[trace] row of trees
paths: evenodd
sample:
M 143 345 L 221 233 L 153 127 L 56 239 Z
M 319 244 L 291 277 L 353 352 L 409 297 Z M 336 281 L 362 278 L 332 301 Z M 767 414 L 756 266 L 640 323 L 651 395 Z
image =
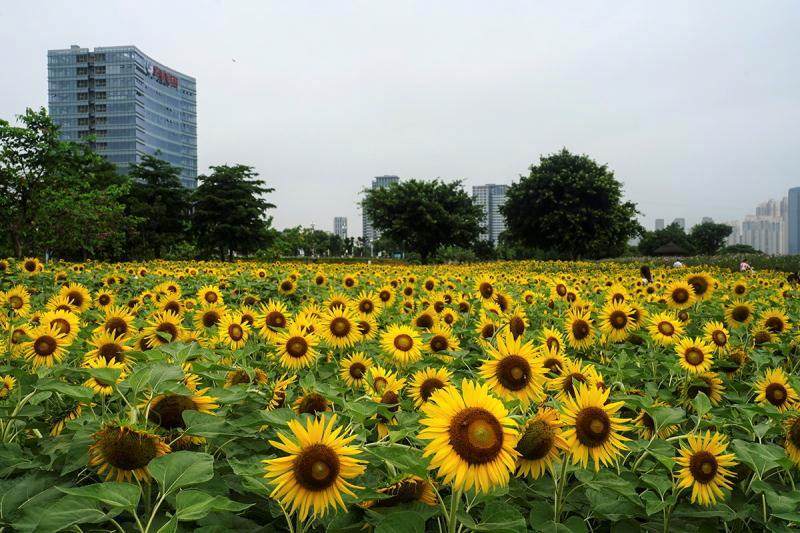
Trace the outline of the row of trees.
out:
M 114 165 L 92 151 L 87 144 L 59 140 L 58 129 L 44 110 L 29 110 L 20 117 L 20 127 L 0 120 L 0 232 L 0 256 L 49 255 L 66 259 L 121 259 L 167 257 L 213 257 L 230 260 L 235 254 L 250 254 L 269 245 L 274 237 L 270 219 L 264 215 L 273 205 L 263 198 L 274 189 L 265 187 L 252 167 L 241 165 L 212 166 L 208 174 L 199 176 L 199 187 L 192 192 L 181 185 L 179 169 L 155 157 L 146 156 L 125 175 L 119 175 Z
M 658 255 L 658 249 L 664 245 L 673 244 L 682 250 L 684 255 L 702 254 L 711 255 L 718 253 L 723 249 L 725 240 L 732 232 L 732 226 L 711 222 L 704 222 L 693 227 L 688 234 L 685 229 L 676 223 L 671 224 L 663 229 L 644 233 L 638 245 L 639 252 L 644 255 Z M 740 253 L 757 251 L 748 246 L 744 248 L 740 247 L 735 250 Z

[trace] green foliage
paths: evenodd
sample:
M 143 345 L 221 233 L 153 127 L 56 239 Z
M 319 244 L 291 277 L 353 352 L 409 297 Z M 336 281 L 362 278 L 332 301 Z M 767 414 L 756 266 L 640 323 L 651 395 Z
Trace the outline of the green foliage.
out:
M 511 186 L 506 195 L 506 203 L 500 208 L 506 220 L 506 241 L 553 252 L 568 258 L 598 258 L 619 256 L 625 251 L 627 242 L 643 230 L 635 218 L 638 213 L 635 204 L 623 201 L 622 185 L 605 165 L 599 165 L 587 156 L 573 154 L 563 148 L 559 153 L 541 157 L 539 164 L 530 166 L 530 174 Z
M 272 192 L 273 188 L 264 187 L 253 167 L 244 165 L 222 166 L 211 166 L 211 173 L 198 177 L 201 184 L 192 195 L 192 232 L 198 244 L 198 249 L 207 256 L 215 255 L 224 260 L 231 260 L 235 254 L 249 254 L 269 244 L 271 219 L 266 218 L 266 210 L 276 207 L 261 197 Z
M 301 226 L 291 228 L 287 228 L 281 231 L 272 230 L 272 245 L 262 252 L 262 256 L 277 257 L 294 257 L 302 255 L 310 257 L 329 256 L 340 256 L 353 254 L 355 246 L 354 238 L 343 239 L 339 236 L 329 232 L 312 228 L 305 228 Z
M 701 253 L 712 255 L 718 252 L 722 247 L 726 238 L 732 233 L 732 227 L 728 225 L 711 222 L 705 222 L 696 225 L 691 229 L 690 238 L 695 250 Z
M 695 249 L 693 244 L 689 237 L 685 232 L 683 228 L 676 223 L 673 223 L 660 230 L 649 232 L 644 232 L 638 246 L 640 253 L 644 255 L 656 255 L 656 250 L 660 247 L 669 243 L 673 243 L 687 252 L 687 254 L 693 254 Z
M 466 263 L 475 261 L 477 257 L 474 251 L 470 249 L 467 249 L 457 246 L 450 245 L 441 247 L 436 253 L 436 262 L 443 263 Z
M 722 255 L 737 254 L 754 254 L 763 255 L 763 252 L 760 251 L 747 244 L 738 244 L 734 245 L 726 246 L 717 252 Z
M 461 181 L 444 182 L 440 180 L 425 181 L 412 179 L 392 184 L 385 188 L 365 190 L 361 205 L 376 229 L 402 247 L 403 251 L 419 253 L 422 260 L 426 261 L 442 246 L 453 245 L 468 248 L 476 241 L 481 231 L 482 211 L 464 190 Z

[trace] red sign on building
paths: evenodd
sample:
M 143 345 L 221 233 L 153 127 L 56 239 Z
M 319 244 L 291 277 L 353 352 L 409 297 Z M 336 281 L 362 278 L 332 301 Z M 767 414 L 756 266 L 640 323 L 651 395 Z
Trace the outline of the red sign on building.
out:
M 151 75 L 160 83 L 174 88 L 178 88 L 178 78 L 154 65 L 151 68 Z

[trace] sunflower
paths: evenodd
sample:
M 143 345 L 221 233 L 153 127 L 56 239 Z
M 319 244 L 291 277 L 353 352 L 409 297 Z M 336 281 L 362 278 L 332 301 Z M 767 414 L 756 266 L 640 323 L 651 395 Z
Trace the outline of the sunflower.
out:
M 60 363 L 66 354 L 66 351 L 64 347 L 67 343 L 64 335 L 54 326 L 40 325 L 28 333 L 31 340 L 26 342 L 22 343 L 22 354 L 32 365 L 34 369 L 44 366 L 51 367 L 55 364 Z
M 650 316 L 649 321 L 648 330 L 653 340 L 658 344 L 664 346 L 668 346 L 674 344 L 683 333 L 685 328 L 676 316 L 669 312 L 662 312 Z
M 529 325 L 528 317 L 522 308 L 517 306 L 511 312 L 506 314 L 506 322 L 510 331 L 511 331 L 515 338 L 521 337 L 525 332 Z
M 186 425 L 183 419 L 183 413 L 187 411 L 196 411 L 204 413 L 211 413 L 220 406 L 216 403 L 216 398 L 207 396 L 206 392 L 210 389 L 205 388 L 190 394 L 171 393 L 158 395 L 145 403 L 148 421 L 166 431 L 181 430 L 186 429 Z
M 435 327 L 438 321 L 438 317 L 435 312 L 431 309 L 427 309 L 420 312 L 412 321 L 413 325 L 418 328 L 425 330 L 429 330 L 434 327 Z
M 290 375 L 285 374 L 278 379 L 273 388 L 271 397 L 266 409 L 268 411 L 280 408 L 284 406 L 287 394 L 288 387 L 296 381 L 298 375 L 294 374 Z
M 600 329 L 607 337 L 610 342 L 618 342 L 627 339 L 630 331 L 635 328 L 635 322 L 632 318 L 632 310 L 626 303 L 610 300 L 603 308 L 599 315 Z
M 451 328 L 443 323 L 441 323 L 430 330 L 425 343 L 424 348 L 431 353 L 438 354 L 446 352 L 453 352 L 460 349 L 460 344 L 457 337 L 454 334 Z
M 507 485 L 519 454 L 515 449 L 519 439 L 517 423 L 508 416 L 508 411 L 501 401 L 490 394 L 488 384 L 479 385 L 473 381 L 463 380 L 461 394 L 454 386 L 437 390 L 421 408 L 425 416 L 420 422 L 423 428 L 417 437 L 429 441 L 423 452 L 423 457 L 431 457 L 429 469 L 436 469 L 439 476 L 456 491 L 475 489 L 476 492 L 487 493 L 494 487 Z
M 589 363 L 583 365 L 581 360 L 575 360 L 564 358 L 560 373 L 559 373 L 547 383 L 548 389 L 554 391 L 558 400 L 564 401 L 568 398 L 574 398 L 577 386 L 582 384 L 590 388 L 595 388 L 597 383 L 602 380 L 601 376 L 596 370 L 593 365 Z
M 606 465 L 613 464 L 621 451 L 627 449 L 624 442 L 630 439 L 619 433 L 628 429 L 625 424 L 628 420 L 614 416 L 624 404 L 624 402 L 606 403 L 611 390 L 601 390 L 593 386 L 577 385 L 574 397 L 566 395 L 562 409 L 562 419 L 566 428 L 563 435 L 574 463 L 586 467 L 590 458 L 594 461 L 595 471 L 599 470 L 601 464 Z
M 784 422 L 785 438 L 785 448 L 787 455 L 796 465 L 800 466 L 800 417 L 796 414 L 787 418 Z
M 393 415 L 399 410 L 401 399 L 401 394 L 406 384 L 406 379 L 402 379 L 390 380 L 380 393 L 373 396 L 373 401 L 384 407 L 389 414 L 388 417 L 380 412 L 375 417 L 378 421 L 376 428 L 379 440 L 385 438 L 389 433 L 389 426 L 396 425 L 396 420 Z
M 567 331 L 569 345 L 578 350 L 581 350 L 590 347 L 594 342 L 594 330 L 589 312 L 571 308 L 567 314 L 567 318 L 565 322 L 565 328 Z
M 447 369 L 443 368 L 436 369 L 434 368 L 426 368 L 426 369 L 415 372 L 411 379 L 411 395 L 414 401 L 415 408 L 418 408 L 430 399 L 431 396 L 435 391 L 452 385 L 452 375 Z
M 79 318 L 74 312 L 63 310 L 47 311 L 40 319 L 40 324 L 54 328 L 64 335 L 64 340 L 66 344 L 71 344 L 77 337 L 80 329 L 79 322 Z
M 709 299 L 714 291 L 714 285 L 715 281 L 708 273 L 702 272 L 701 273 L 691 274 L 685 280 L 693 289 L 697 300 L 701 301 Z
M 683 309 L 690 307 L 694 303 L 696 299 L 693 286 L 684 281 L 673 281 L 666 289 L 665 297 L 668 306 L 672 308 Z
M 217 326 L 219 325 L 225 315 L 228 314 L 227 308 L 223 305 L 209 304 L 204 304 L 195 313 L 193 317 L 194 328 L 199 331 Z
M 405 383 L 405 379 L 399 379 L 395 373 L 385 369 L 379 365 L 375 364 L 369 368 L 367 382 L 367 391 L 374 397 L 380 397 L 385 390 L 396 389 L 399 382 Z
M 446 326 L 452 327 L 459 319 L 459 315 L 452 309 L 447 308 L 442 311 L 439 317 L 439 321 L 441 325 Z
M 272 341 L 278 334 L 282 330 L 286 328 L 289 321 L 289 315 L 286 306 L 281 302 L 270 299 L 266 305 L 261 305 L 260 311 L 256 318 L 256 325 L 259 329 L 260 335 L 267 340 Z
M 121 363 L 127 371 L 132 363 L 126 352 L 131 350 L 127 338 L 104 331 L 99 331 L 94 334 L 89 342 L 92 349 L 87 352 L 84 357 L 84 364 L 95 359 L 102 359 L 108 363 Z
M 565 363 L 565 358 L 559 351 L 554 348 L 549 349 L 543 346 L 542 345 L 539 349 L 542 367 L 544 367 L 547 374 L 551 377 L 561 374 L 563 368 Z
M 268 380 L 267 374 L 262 370 L 258 368 L 253 369 L 249 374 L 247 370 L 240 368 L 236 368 L 227 373 L 224 387 L 229 388 L 236 385 L 253 383 L 258 386 L 265 385 Z M 193 387 L 187 387 L 193 390 L 196 390 L 197 386 Z
M 79 313 L 80 313 L 86 310 L 91 306 L 92 302 L 90 294 L 87 288 L 81 284 L 73 283 L 60 287 L 59 296 L 65 297 L 77 311 Z
M 490 300 L 493 298 L 495 290 L 493 276 L 484 274 L 475 281 L 476 296 L 484 300 Z
M 723 353 L 727 350 L 727 346 L 729 337 L 729 333 L 722 323 L 717 321 L 709 321 L 703 326 L 704 339 L 714 346 L 716 353 Z
M 0 298 L 0 302 L 5 301 L 5 305 L 15 317 L 16 316 L 24 318 L 28 316 L 30 312 L 31 306 L 30 304 L 31 296 L 28 290 L 24 286 L 16 285 L 4 293 L 4 298 Z
M 171 451 L 170 447 L 162 441 L 159 436 L 124 425 L 106 425 L 93 435 L 93 443 L 89 448 L 89 466 L 98 467 L 98 474 L 105 475 L 105 481 L 129 481 L 133 478 L 140 482 L 148 482 L 151 478 L 147 467 L 151 460 L 164 455 Z
M 19 267 L 22 273 L 28 275 L 32 275 L 37 273 L 43 271 L 44 267 L 42 263 L 36 258 L 26 258 L 21 262 L 19 263 Z
M 740 327 L 749 323 L 753 317 L 753 306 L 749 302 L 741 300 L 735 300 L 732 304 L 725 308 L 725 318 L 728 325 L 732 327 Z
M 679 426 L 673 424 L 660 426 L 657 431 L 655 420 L 648 411 L 647 409 L 641 409 L 633 423 L 637 432 L 642 439 L 649 440 L 656 436 L 661 439 L 665 439 L 678 432 Z M 664 402 L 656 401 L 652 403 L 651 408 L 669 407 Z
M 295 282 L 291 279 L 287 278 L 280 281 L 277 286 L 278 290 L 281 295 L 288 296 L 294 294 L 297 290 L 297 286 Z
M 497 348 L 491 347 L 487 349 L 490 359 L 485 360 L 480 369 L 480 375 L 490 386 L 491 390 L 506 400 L 518 399 L 524 407 L 533 401 L 541 401 L 544 397 L 543 386 L 546 381 L 545 375 L 546 370 L 542 365 L 540 360 L 536 358 L 536 350 L 531 342 L 525 342 L 520 338 L 515 338 L 511 331 L 505 330 L 503 334 L 496 337 Z
M 786 313 L 779 309 L 773 308 L 764 312 L 759 319 L 759 323 L 762 329 L 768 330 L 771 334 L 779 335 L 790 328 L 789 321 Z
M 554 352 L 557 354 L 563 350 L 565 342 L 563 333 L 557 329 L 551 327 L 545 326 L 538 335 L 537 339 L 547 351 Z
M 77 419 L 82 413 L 83 404 L 77 402 L 64 406 L 54 414 L 50 420 L 51 425 L 50 436 L 56 437 L 62 433 L 69 421 Z
M 782 412 L 794 406 L 797 402 L 799 398 L 782 369 L 779 368 L 775 369 L 767 369 L 763 377 L 757 381 L 754 387 L 757 393 L 756 402 L 762 405 L 771 405 Z
M 540 407 L 534 416 L 528 420 L 522 430 L 520 439 L 515 450 L 520 454 L 516 462 L 518 476 L 524 476 L 536 479 L 542 476 L 546 470 L 550 469 L 555 461 L 559 458 L 561 451 L 567 449 L 567 445 L 562 436 L 562 424 L 559 419 L 558 412 L 550 408 Z
M 243 321 L 240 316 L 230 313 L 223 315 L 219 323 L 218 330 L 218 342 L 225 345 L 231 350 L 235 350 L 243 347 L 249 338 L 250 330 L 250 326 Z
M 308 367 L 314 363 L 318 357 L 318 353 L 315 349 L 319 342 L 317 338 L 314 334 L 309 333 L 294 323 L 288 329 L 277 334 L 273 341 L 277 349 L 277 353 L 280 363 L 284 368 L 291 369 L 298 369 Z
M 725 388 L 722 381 L 715 372 L 705 372 L 698 374 L 694 374 L 683 384 L 683 395 L 686 400 L 687 407 L 692 407 L 691 401 L 702 391 L 709 399 L 712 405 L 715 406 L 719 404 L 722 398 Z
M 677 488 L 692 488 L 691 503 L 699 502 L 703 506 L 714 505 L 717 501 L 725 499 L 722 489 L 732 489 L 732 479 L 735 475 L 731 469 L 737 465 L 734 454 L 726 454 L 727 448 L 727 438 L 721 434 L 708 431 L 703 435 L 689 435 L 687 439 L 687 445 L 682 446 L 675 460 L 681 467 L 676 476 Z
M 355 388 L 360 388 L 364 386 L 367 373 L 373 363 L 371 359 L 365 356 L 363 352 L 355 352 L 347 357 L 342 359 L 339 364 L 340 369 L 339 374 L 340 378 L 350 387 Z
M 360 294 L 353 300 L 353 306 L 358 313 L 363 316 L 368 316 L 376 314 L 380 314 L 381 309 L 382 309 L 376 294 L 374 292 L 362 290 Z
M 741 297 L 746 295 L 748 288 L 746 281 L 740 280 L 735 283 L 732 290 L 733 294 L 737 297 Z
M 389 285 L 381 287 L 378 291 L 377 296 L 378 300 L 383 308 L 391 307 L 395 300 L 396 296 L 394 288 Z
M 199 289 L 196 294 L 198 300 L 204 305 L 220 305 L 224 304 L 224 299 L 218 286 L 206 285 Z
M 319 286 L 323 286 L 327 284 L 327 278 L 323 272 L 317 272 L 314 278 L 314 281 L 315 285 Z
M 345 507 L 341 493 L 354 497 L 352 490 L 360 488 L 348 482 L 365 472 L 364 461 L 356 458 L 361 450 L 349 444 L 355 439 L 355 435 L 344 436 L 346 429 L 336 426 L 336 416 L 332 415 L 329 419 L 307 419 L 304 427 L 298 420 L 290 420 L 288 424 L 291 434 L 277 433 L 279 441 L 270 441 L 271 445 L 287 454 L 283 457 L 264 460 L 266 476 L 275 487 L 270 495 L 293 512 L 297 512 L 301 521 L 311 512 L 313 517 L 324 516 L 329 508 Z
M 394 362 L 402 366 L 418 361 L 422 356 L 422 341 L 418 333 L 412 328 L 408 326 L 397 324 L 391 324 L 381 336 L 380 346 L 386 354 L 389 355 Z
M 358 318 L 354 312 L 346 307 L 337 306 L 330 310 L 324 313 L 320 320 L 319 334 L 329 346 L 336 348 L 346 348 L 352 345 L 359 339 L 360 333 L 357 327 Z
M 105 309 L 113 305 L 116 299 L 115 294 L 111 291 L 106 289 L 102 289 L 96 293 L 94 301 L 96 306 L 100 309 Z
M 7 375 L 5 376 L 0 376 L 0 399 L 4 399 L 8 397 L 14 388 L 16 384 L 16 380 L 13 376 Z
M 332 411 L 332 404 L 325 396 L 319 393 L 311 391 L 304 391 L 302 395 L 295 400 L 293 407 L 297 415 L 307 414 L 314 415 L 320 413 Z
M 711 367 L 713 360 L 713 353 L 716 345 L 706 342 L 701 338 L 694 338 L 686 337 L 679 340 L 675 346 L 675 350 L 681 367 L 691 373 L 700 373 L 708 371 Z
M 71 300 L 65 295 L 59 295 L 57 294 L 50 297 L 47 302 L 45 306 L 47 310 L 53 311 L 58 310 L 64 310 L 73 312 L 78 313 L 79 311 L 78 307 L 73 305 Z
M 179 297 L 174 296 L 170 294 L 171 295 L 165 295 L 160 297 L 158 303 L 158 309 L 162 311 L 168 311 L 173 313 L 179 316 L 183 315 L 185 310 L 185 306 Z
M 496 320 L 482 313 L 479 321 L 476 327 L 476 331 L 478 335 L 479 341 L 487 342 L 492 339 L 497 331 L 499 330 L 500 326 Z
M 359 341 L 364 341 L 376 338 L 378 334 L 378 326 L 374 315 L 369 315 L 367 316 L 361 316 L 356 320 L 356 325 L 359 335 Z
M 155 314 L 151 317 L 143 331 L 144 344 L 151 348 L 161 346 L 177 340 L 181 337 L 182 329 L 180 321 L 180 317 L 170 312 L 160 312 Z
M 340 293 L 336 292 L 332 292 L 326 300 L 325 300 L 324 304 L 328 311 L 332 311 L 336 309 L 343 308 L 348 308 L 350 305 L 350 298 L 345 294 Z
M 103 377 L 96 375 L 92 376 L 83 383 L 83 386 L 90 388 L 96 393 L 102 396 L 110 396 L 114 391 L 114 385 L 125 379 L 125 368 L 124 364 L 113 360 L 109 361 L 102 357 L 90 359 L 84 363 L 84 367 L 92 369 L 108 369 L 119 372 L 115 381 L 108 381 Z
M 434 506 L 438 505 L 438 499 L 434 487 L 430 481 L 417 476 L 411 475 L 391 485 L 377 489 L 377 492 L 385 496 L 384 498 L 375 500 L 369 500 L 360 504 L 364 508 L 388 508 L 400 505 L 418 502 L 430 506 Z

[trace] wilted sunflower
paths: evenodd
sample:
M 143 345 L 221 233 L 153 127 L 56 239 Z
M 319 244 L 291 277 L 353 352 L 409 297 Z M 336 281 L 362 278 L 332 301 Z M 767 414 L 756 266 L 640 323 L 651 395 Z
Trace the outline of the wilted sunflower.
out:
M 153 315 L 148 322 L 148 326 L 144 328 L 143 332 L 145 343 L 151 348 L 153 348 L 164 345 L 179 339 L 182 333 L 180 318 L 173 313 L 167 312 L 160 312 Z
M 40 319 L 40 324 L 52 327 L 64 335 L 64 342 L 69 345 L 76 339 L 80 330 L 79 318 L 74 312 L 63 310 L 45 312 Z
M 105 476 L 106 481 L 128 482 L 133 478 L 140 482 L 148 482 L 151 478 L 147 467 L 152 459 L 163 456 L 171 451 L 169 446 L 163 442 L 159 436 L 124 425 L 107 425 L 93 435 L 94 442 L 89 448 L 89 466 L 98 467 L 98 474 Z
M 648 413 L 647 409 L 641 409 L 633 423 L 637 432 L 642 439 L 649 440 L 653 438 L 656 433 L 656 426 L 654 418 Z M 657 437 L 661 439 L 665 439 L 676 433 L 680 429 L 678 425 L 671 424 L 658 427 Z M 651 408 L 668 407 L 663 401 L 656 401 L 652 403 Z
M 54 326 L 40 325 L 28 333 L 31 340 L 23 343 L 21 347 L 23 356 L 31 363 L 34 369 L 44 366 L 50 367 L 60 362 L 66 354 L 65 345 L 65 336 Z
M 280 408 L 284 406 L 287 394 L 288 387 L 297 380 L 297 375 L 295 374 L 289 375 L 285 374 L 279 378 L 273 387 L 272 396 L 266 408 L 268 411 Z
M 727 324 L 731 327 L 740 327 L 749 323 L 753 317 L 753 306 L 749 302 L 741 300 L 735 300 L 732 304 L 725 308 L 725 317 Z
M 650 316 L 648 330 L 653 340 L 658 344 L 664 346 L 668 346 L 674 344 L 677 340 L 679 336 L 683 334 L 684 328 L 680 321 L 672 313 L 666 312 L 661 312 Z
M 676 476 L 678 488 L 692 488 L 691 503 L 699 502 L 702 506 L 710 506 L 725 498 L 722 489 L 732 489 L 732 479 L 735 475 L 731 469 L 737 465 L 734 454 L 726 454 L 727 448 L 727 438 L 723 435 L 709 432 L 704 435 L 689 435 L 687 439 L 688 446 L 682 446 L 675 460 L 681 467 Z
M 707 371 L 711 368 L 715 346 L 706 342 L 700 338 L 692 338 L 686 337 L 679 340 L 675 347 L 675 352 L 677 353 L 680 366 L 691 373 L 702 373 Z
M 373 364 L 372 360 L 365 356 L 363 352 L 355 352 L 347 357 L 342 359 L 339 364 L 339 376 L 349 387 L 360 388 L 364 386 L 368 370 Z
M 636 324 L 632 317 L 632 310 L 628 304 L 611 300 L 603 308 L 598 317 L 600 329 L 607 337 L 610 342 L 618 342 L 627 339 L 630 331 L 635 328 Z
M 423 344 L 419 335 L 414 329 L 409 326 L 398 324 L 391 324 L 381 336 L 380 346 L 386 354 L 390 356 L 395 363 L 402 366 L 418 361 L 422 356 L 422 351 Z
M 480 369 L 480 375 L 490 386 L 493 392 L 508 400 L 518 399 L 524 407 L 533 401 L 541 401 L 545 395 L 543 389 L 546 380 L 545 376 L 546 370 L 536 356 L 536 350 L 531 342 L 523 342 L 522 338 L 516 338 L 507 328 L 503 334 L 496 337 L 497 348 L 489 347 L 487 351 L 490 358 L 484 361 Z
M 266 305 L 261 305 L 260 311 L 256 318 L 256 327 L 258 327 L 260 335 L 267 340 L 273 340 L 280 331 L 286 328 L 289 321 L 289 315 L 286 307 L 281 301 L 275 301 L 270 299 Z
M 717 353 L 723 353 L 727 350 L 727 346 L 729 337 L 729 333 L 722 323 L 717 321 L 709 321 L 704 325 L 703 330 L 705 335 L 704 339 L 706 340 L 714 346 Z
M 568 340 L 569 345 L 575 349 L 580 350 L 588 348 L 594 344 L 594 330 L 589 312 L 571 308 L 568 313 L 565 323 L 565 328 L 567 332 Z
M 787 417 L 784 423 L 784 428 L 786 436 L 785 441 L 785 448 L 787 455 L 796 465 L 800 466 L 800 416 L 794 413 L 794 415 Z
M 250 326 L 243 321 L 239 315 L 231 313 L 227 313 L 220 319 L 218 330 L 218 336 L 219 342 L 225 345 L 232 350 L 242 348 L 248 340 L 250 332 Z
M 336 426 L 336 416 L 332 415 L 329 420 L 319 419 L 306 419 L 304 428 L 298 420 L 288 421 L 290 434 L 277 433 L 279 441 L 270 441 L 271 445 L 289 455 L 264 461 L 266 476 L 275 486 L 270 496 L 299 514 L 300 520 L 305 520 L 310 511 L 314 517 L 325 515 L 329 508 L 345 507 L 341 493 L 355 497 L 351 489 L 359 488 L 349 482 L 365 471 L 362 460 L 355 458 L 361 451 L 349 444 L 355 439 L 355 435 L 344 436 L 344 428 Z
M 435 391 L 452 385 L 451 381 L 452 377 L 451 373 L 445 368 L 428 368 L 415 372 L 412 377 L 411 386 L 411 395 L 414 401 L 414 405 L 418 408 L 428 400 Z
M 782 412 L 794 406 L 798 400 L 798 395 L 790 384 L 787 377 L 781 368 L 775 369 L 767 369 L 763 377 L 755 383 L 754 387 L 757 393 L 756 402 L 762 405 L 771 405 Z
M 546 384 L 548 389 L 555 392 L 556 398 L 561 401 L 565 401 L 565 399 L 574 397 L 577 387 L 582 384 L 594 389 L 597 383 L 602 378 L 591 363 L 584 365 L 581 360 L 575 360 L 564 358 L 561 367 L 561 371 Z
M 92 300 L 88 289 L 83 285 L 75 283 L 71 283 L 62 287 L 59 292 L 59 296 L 65 297 L 77 311 L 79 313 L 87 310 L 92 305 Z
M 114 385 L 125 379 L 125 368 L 124 364 L 113 360 L 109 361 L 102 357 L 88 359 L 84 365 L 88 369 L 107 369 L 112 371 L 112 375 L 116 370 L 116 380 L 107 380 L 106 378 L 96 375 L 92 376 L 83 383 L 83 386 L 90 388 L 96 393 L 102 396 L 110 396 L 114 391 Z
M 309 333 L 301 328 L 296 324 L 292 324 L 288 329 L 277 334 L 273 341 L 276 347 L 280 363 L 284 368 L 291 369 L 298 369 L 307 367 L 311 365 L 316 361 L 318 354 L 315 348 L 318 344 L 318 340 L 314 334 Z
M 59 436 L 65 428 L 67 422 L 77 419 L 82 413 L 82 404 L 76 402 L 65 406 L 61 406 L 61 409 L 52 414 L 51 411 L 51 429 L 49 434 L 54 437 Z
M 336 348 L 346 348 L 352 345 L 359 339 L 360 335 L 357 326 L 358 318 L 353 311 L 346 307 L 337 306 L 323 314 L 320 320 L 319 334 L 329 346 Z
M 360 504 L 363 508 L 388 508 L 400 505 L 414 503 L 416 502 L 431 506 L 438 506 L 438 499 L 435 491 L 430 481 L 413 475 L 401 480 L 386 487 L 377 489 L 377 492 L 388 497 L 375 500 L 369 500 Z
M 207 388 L 196 391 L 191 394 L 183 394 L 171 393 L 158 395 L 144 404 L 148 414 L 147 417 L 150 422 L 167 431 L 186 429 L 186 425 L 183 419 L 183 413 L 187 411 L 196 411 L 204 413 L 212 413 L 214 409 L 219 407 L 214 397 L 206 396 Z
M 614 416 L 624 404 L 624 402 L 606 403 L 611 390 L 602 390 L 590 385 L 577 385 L 574 396 L 565 396 L 562 411 L 562 421 L 565 427 L 563 437 L 567 444 L 573 463 L 586 467 L 590 458 L 593 459 L 595 471 L 599 470 L 601 464 L 612 465 L 621 451 L 627 449 L 624 442 L 630 440 L 620 433 L 629 429 L 625 424 L 628 420 Z
M 759 323 L 762 328 L 768 330 L 771 334 L 779 335 L 790 328 L 788 317 L 785 312 L 775 307 L 764 312 L 759 319 Z
M 464 379 L 461 394 L 454 386 L 437 390 L 421 408 L 426 418 L 419 420 L 423 428 L 417 437 L 429 441 L 423 452 L 423 457 L 431 457 L 429 469 L 436 469 L 439 476 L 456 491 L 475 489 L 476 492 L 486 493 L 494 487 L 507 485 L 511 473 L 515 468 L 515 460 L 519 454 L 515 449 L 519 439 L 516 421 L 508 416 L 508 411 L 501 401 L 490 394 L 487 384 L 480 385 Z
M 567 444 L 562 435 L 562 424 L 559 419 L 558 412 L 550 408 L 541 407 L 532 418 L 527 421 L 521 432 L 520 438 L 515 450 L 520 454 L 516 462 L 518 476 L 524 476 L 536 479 L 542 476 L 546 470 L 550 469 L 555 461 L 559 458 L 561 452 L 567 449 Z

